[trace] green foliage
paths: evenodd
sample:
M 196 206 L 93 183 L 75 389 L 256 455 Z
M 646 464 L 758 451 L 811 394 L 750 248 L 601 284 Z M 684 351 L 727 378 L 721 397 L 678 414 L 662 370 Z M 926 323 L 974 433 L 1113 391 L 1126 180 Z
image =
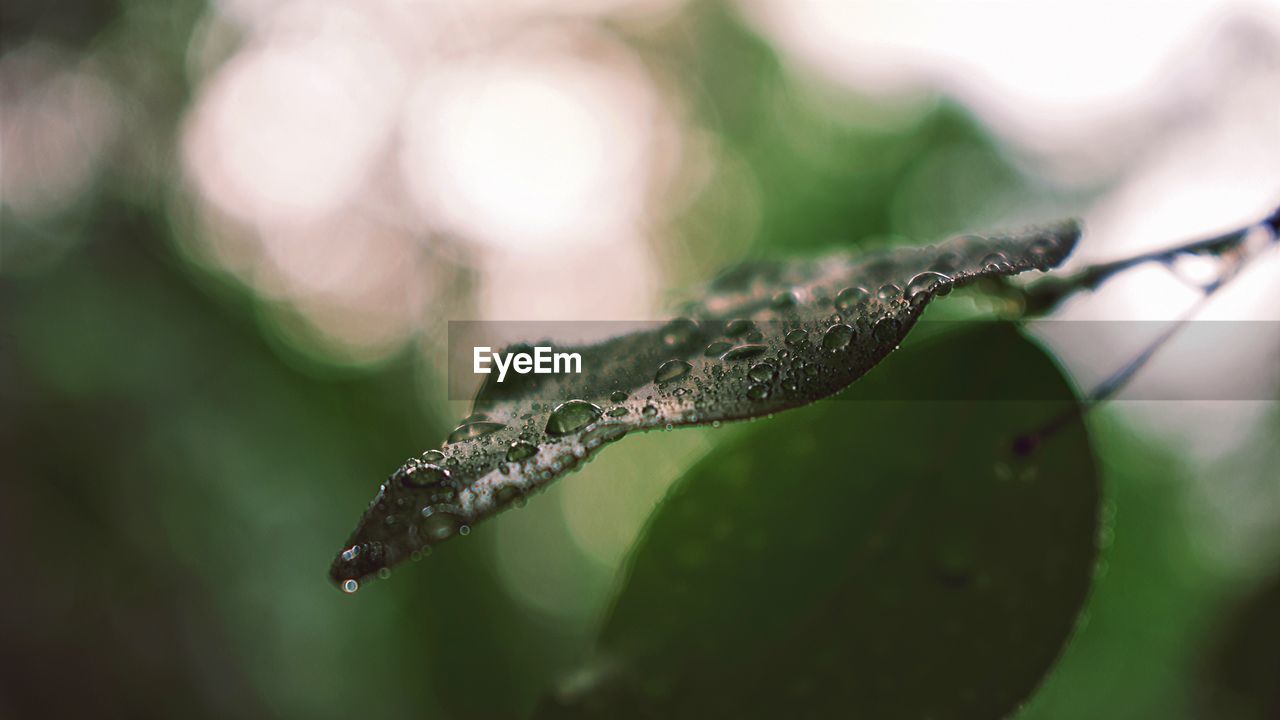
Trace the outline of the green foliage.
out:
M 1060 651 L 1089 587 L 1095 558 L 1099 479 L 1085 427 L 1074 410 L 1075 396 L 1050 358 L 1007 325 L 992 325 L 935 339 L 896 355 L 841 397 L 750 428 L 721 445 L 672 488 L 637 545 L 624 583 L 583 676 L 593 679 L 543 706 L 547 717 L 781 717 L 798 707 L 821 716 L 990 718 L 1007 714 L 1029 695 Z M 992 398 L 1008 398 L 1011 388 L 1043 400 L 970 402 L 876 402 L 896 387 L 944 393 L 953 383 L 970 383 Z M 1014 439 L 1066 411 L 1071 420 L 1028 455 L 1014 451 Z
M 584 373 L 549 376 L 513 375 L 505 386 L 491 376 L 477 397 L 473 412 L 450 434 L 444 445 L 404 464 L 382 486 L 332 566 L 332 578 L 353 592 L 363 579 L 421 553 L 524 498 L 580 464 L 604 445 L 632 431 L 750 418 L 804 405 L 839 391 L 871 369 L 900 344 L 931 300 L 978 280 L 1055 267 L 1070 253 L 1079 237 L 1079 225 L 1070 221 L 1012 236 L 961 236 L 939 246 L 741 266 L 722 275 L 685 317 L 659 328 L 617 337 L 590 347 L 555 349 L 581 354 Z

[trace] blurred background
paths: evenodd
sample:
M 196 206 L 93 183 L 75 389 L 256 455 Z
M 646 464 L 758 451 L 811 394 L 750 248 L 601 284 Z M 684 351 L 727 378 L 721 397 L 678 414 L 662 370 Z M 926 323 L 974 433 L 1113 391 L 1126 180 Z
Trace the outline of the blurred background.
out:
M 446 399 L 444 327 L 449 320 L 636 320 L 661 318 L 720 267 L 739 260 L 941 236 L 1080 214 L 1088 229 L 1071 267 L 1153 249 L 1256 221 L 1280 200 L 1280 2 L 1256 0 L 950 2 L 742 0 L 6 0 L 0 14 L 0 534 L 6 551 L 0 716 L 31 717 L 89 711 L 113 716 L 520 717 L 587 652 L 624 554 L 663 490 L 728 430 L 700 429 L 629 439 L 529 503 L 350 598 L 330 587 L 325 569 L 381 480 L 405 458 L 437 445 L 467 407 Z M 1112 522 L 1084 624 L 1023 717 L 1203 717 L 1202 689 L 1229 685 L 1261 645 L 1247 628 L 1280 627 L 1280 527 L 1276 323 L 1259 323 L 1256 347 L 1167 349 L 1144 372 L 1148 381 L 1185 385 L 1216 374 L 1251 373 L 1264 393 L 1252 402 L 1113 402 L 1092 414 Z M 1163 320 L 1177 317 L 1201 295 L 1168 267 L 1143 267 L 1062 308 L 1058 320 Z M 1280 312 L 1280 260 L 1273 248 L 1213 299 L 1202 318 L 1276 321 Z M 1084 388 L 1125 362 L 1137 345 L 1117 343 L 1065 364 Z

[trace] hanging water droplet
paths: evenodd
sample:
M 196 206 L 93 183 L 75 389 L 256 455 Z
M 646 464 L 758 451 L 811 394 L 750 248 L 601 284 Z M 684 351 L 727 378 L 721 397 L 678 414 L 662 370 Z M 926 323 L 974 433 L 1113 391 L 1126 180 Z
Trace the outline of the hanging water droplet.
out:
M 589 402 L 575 399 L 566 402 L 556 407 L 549 417 L 546 427 L 546 433 L 555 436 L 564 435 L 582 428 L 600 417 L 602 412 L 599 407 Z
M 774 370 L 773 366 L 767 363 L 760 363 L 753 366 L 748 372 L 748 377 L 752 380 L 758 382 L 766 382 L 772 379 L 774 374 Z
M 606 425 L 597 426 L 583 435 L 583 442 L 588 448 L 593 449 L 600 445 L 618 440 L 625 436 L 628 431 L 624 426 L 618 425 Z
M 437 464 L 444 460 L 445 456 L 441 451 L 432 449 L 425 452 L 421 455 L 421 458 L 428 463 Z
M 342 585 L 342 589 L 345 593 L 350 594 L 357 592 L 359 588 L 359 584 L 357 580 L 353 579 L 346 579 Z
M 615 403 L 619 403 L 623 402 L 629 398 L 628 394 L 622 391 L 615 391 L 610 395 L 610 400 Z
M 462 523 L 456 514 L 429 506 L 421 510 L 422 519 L 417 526 L 417 531 L 420 538 L 427 542 L 437 542 L 448 538 L 455 534 Z
M 516 441 L 511 444 L 506 453 L 505 458 L 507 462 L 518 462 L 534 455 L 537 449 L 533 444 L 523 441 Z
M 684 360 L 678 359 L 673 359 L 665 362 L 659 366 L 654 378 L 654 382 L 659 383 L 669 382 L 683 377 L 691 371 L 692 365 Z
M 755 326 L 751 321 L 744 319 L 736 319 L 729 322 L 726 327 L 725 334 L 729 337 L 737 337 L 745 334 L 753 330 Z
M 796 296 L 793 292 L 785 291 L 775 295 L 771 302 L 773 308 L 781 310 L 794 307 L 798 301 Z
M 755 357 L 767 351 L 767 346 L 760 344 L 749 344 L 736 347 L 725 354 L 722 359 L 726 361 L 731 361 L 745 359 Z
M 450 444 L 472 440 L 503 429 L 505 425 L 501 423 L 482 421 L 465 423 L 459 426 L 447 437 L 446 444 Z
M 663 329 L 662 338 L 665 345 L 669 346 L 676 346 L 688 341 L 697 331 L 697 326 L 695 322 L 686 318 L 676 318 L 668 323 Z
M 889 300 L 898 298 L 902 293 L 902 289 L 894 283 L 890 282 L 882 285 L 878 292 L 878 297 L 882 300 Z
M 705 350 L 704 355 L 710 357 L 717 357 L 728 351 L 732 346 L 729 342 L 717 341 L 708 345 Z
M 947 276 L 937 272 L 926 271 L 917 274 L 910 279 L 904 292 L 904 299 L 914 304 L 928 300 L 933 292 L 952 280 Z
M 842 313 L 848 313 L 855 309 L 859 303 L 869 299 L 870 295 L 869 291 L 864 288 L 855 286 L 843 289 L 837 295 L 834 301 L 835 308 Z
M 848 345 L 853 337 L 854 331 L 850 326 L 840 323 L 831 326 L 824 333 L 821 343 L 824 350 L 833 352 L 843 349 Z
M 762 384 L 754 384 L 749 387 L 746 394 L 748 398 L 754 401 L 759 401 L 767 398 L 770 394 L 770 390 L 769 386 Z
M 341 554 L 341 559 L 345 562 L 352 562 L 360 555 L 360 546 L 356 545 L 344 550 Z
M 808 336 L 806 331 L 801 329 L 796 329 L 787 333 L 785 337 L 785 343 L 792 347 L 801 347 L 807 345 L 808 341 Z
M 392 573 L 391 569 L 388 567 L 381 567 L 377 572 L 378 578 L 385 580 L 390 578 Z

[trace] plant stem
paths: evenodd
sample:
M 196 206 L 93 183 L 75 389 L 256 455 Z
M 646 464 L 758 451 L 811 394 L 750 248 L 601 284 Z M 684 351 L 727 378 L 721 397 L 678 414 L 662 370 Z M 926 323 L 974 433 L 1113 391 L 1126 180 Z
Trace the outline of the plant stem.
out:
M 1181 256 L 1194 255 L 1224 257 L 1239 253 L 1249 233 L 1261 227 L 1270 231 L 1273 242 L 1280 233 L 1280 206 L 1268 216 L 1260 221 L 1211 238 L 1197 240 L 1171 248 L 1141 254 L 1127 258 L 1088 266 L 1064 277 L 1049 277 L 1029 285 L 1021 291 L 1026 315 L 1037 316 L 1050 312 L 1066 298 L 1082 290 L 1094 290 L 1107 280 L 1124 271 L 1149 262 L 1168 263 Z M 1224 282 L 1226 278 L 1220 278 L 1218 282 Z
M 1203 295 L 1155 339 L 1121 368 L 1101 383 L 1080 403 L 1059 414 L 1035 431 L 1015 438 L 1012 447 L 1013 452 L 1020 456 L 1028 455 L 1070 420 L 1112 397 L 1181 329 L 1202 309 L 1219 289 L 1238 274 L 1248 260 L 1255 256 L 1247 253 L 1244 243 L 1249 234 L 1256 229 L 1265 229 L 1270 235 L 1272 243 L 1280 241 L 1280 207 L 1257 223 L 1215 237 L 1191 242 L 1169 249 L 1142 254 L 1125 259 L 1092 265 L 1065 277 L 1052 277 L 1035 283 L 1024 290 L 1026 312 L 1031 315 L 1042 314 L 1051 310 L 1067 297 L 1081 290 L 1093 290 L 1111 277 L 1135 266 L 1149 262 L 1168 263 L 1183 255 L 1204 255 L 1231 259 L 1211 284 L 1202 287 Z

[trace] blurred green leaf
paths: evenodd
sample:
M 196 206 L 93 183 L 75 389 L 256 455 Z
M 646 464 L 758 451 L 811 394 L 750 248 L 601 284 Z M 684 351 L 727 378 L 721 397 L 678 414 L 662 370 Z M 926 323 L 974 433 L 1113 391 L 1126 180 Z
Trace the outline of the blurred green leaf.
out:
M 579 354 L 582 371 L 557 375 L 512 374 L 505 383 L 492 373 L 478 394 L 473 412 L 449 436 L 442 447 L 405 462 L 380 488 L 332 565 L 331 577 L 350 593 L 365 578 L 413 557 L 513 504 L 578 466 L 603 446 L 634 430 L 695 425 L 759 416 L 807 404 L 841 390 L 876 365 L 901 343 L 932 299 L 979 280 L 1057 266 L 1074 248 L 1081 230 L 1072 220 L 1012 235 L 958 237 L 937 246 L 752 264 L 730 270 L 714 282 L 687 318 L 585 347 L 555 347 L 554 352 Z M 532 355 L 531 346 L 506 349 Z
M 897 354 L 835 402 L 823 403 L 750 428 L 720 446 L 677 483 L 647 526 L 590 665 L 540 708 L 543 717 L 787 717 L 797 706 L 816 716 L 991 718 L 1008 714 L 1027 698 L 1061 651 L 1089 588 L 1096 552 L 1099 482 L 1090 442 L 1072 391 L 1050 358 L 1006 324 L 993 324 L 974 331 L 953 333 Z M 876 402 L 894 385 L 943 395 L 957 382 L 1004 400 L 988 402 Z M 1017 453 L 1014 439 L 1063 416 L 1070 419 L 1029 453 Z M 1010 401 L 1014 390 L 1043 401 Z
M 1280 717 L 1280 574 L 1265 580 L 1229 614 L 1230 620 L 1223 628 L 1201 671 L 1195 697 L 1199 717 L 1227 720 L 1265 720 Z

